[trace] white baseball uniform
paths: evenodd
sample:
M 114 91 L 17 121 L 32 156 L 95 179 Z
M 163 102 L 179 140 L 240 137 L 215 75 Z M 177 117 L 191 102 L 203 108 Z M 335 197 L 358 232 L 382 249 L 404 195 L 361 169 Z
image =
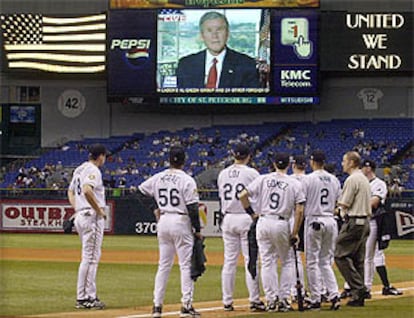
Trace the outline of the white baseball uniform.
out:
M 289 284 L 284 284 L 279 287 L 279 283 L 277 271 L 277 257 L 281 262 L 281 281 L 289 281 L 290 273 L 292 270 L 291 263 L 287 262 L 290 245 L 290 238 L 291 230 L 289 224 L 289 220 L 295 205 L 305 202 L 305 197 L 300 182 L 292 177 L 280 172 L 274 172 L 268 174 L 262 175 L 257 178 L 246 188 L 251 198 L 256 201 L 256 213 L 260 214 L 257 226 L 257 238 L 261 263 L 261 273 L 262 283 L 266 299 L 268 303 L 276 302 L 278 298 L 284 299 L 289 297 L 290 293 L 290 289 L 285 287 Z
M 377 235 L 377 223 L 375 217 L 375 212 L 373 209 L 373 217 L 370 221 L 370 233 L 367 240 L 366 245 L 366 251 L 364 269 L 364 276 L 365 284 L 366 288 L 370 291 L 372 287 L 373 280 L 374 278 L 375 266 L 380 266 L 385 265 L 385 256 L 382 250 L 378 250 Z M 371 192 L 371 197 L 377 196 L 380 200 L 380 204 L 384 205 L 387 194 L 387 186 L 385 182 L 376 176 L 374 179 L 370 180 Z
M 303 181 L 303 186 L 306 198 L 305 210 L 305 249 L 308 283 L 311 294 L 311 303 L 320 303 L 321 299 L 321 285 L 322 277 L 328 292 L 328 299 L 331 300 L 339 295 L 337 282 L 332 267 L 332 262 L 334 255 L 335 244 L 338 233 L 337 223 L 334 217 L 334 211 L 336 202 L 340 195 L 341 188 L 339 180 L 333 175 L 322 169 L 319 169 L 306 176 Z
M 154 306 L 162 306 L 164 300 L 169 274 L 173 265 L 175 253 L 177 253 L 181 277 L 181 282 L 182 304 L 187 308 L 192 305 L 194 284 L 191 278 L 191 260 L 194 241 L 190 219 L 188 214 L 187 205 L 193 204 L 199 202 L 199 197 L 195 180 L 180 169 L 167 169 L 151 177 L 145 181 L 139 186 L 139 190 L 147 196 L 154 197 L 160 210 L 160 217 L 157 227 L 157 236 L 159 244 L 159 259 L 158 270 L 155 278 L 154 295 Z
M 103 208 L 106 206 L 105 197 L 105 192 L 101 172 L 97 166 L 90 162 L 85 162 L 74 170 L 73 176 L 68 189 L 73 192 L 75 199 L 76 215 L 74 223 L 82 244 L 82 257 L 78 272 L 77 291 L 77 300 L 94 300 L 97 298 L 96 291 L 96 276 L 98 265 L 101 255 L 101 248 L 103 239 L 105 222 L 103 216 L 98 216 L 96 212 L 89 204 L 82 190 L 84 185 L 90 185 L 99 206 Z
M 222 297 L 224 305 L 230 305 L 233 301 L 233 295 L 238 258 L 241 251 L 244 258 L 245 268 L 245 278 L 246 284 L 249 294 L 249 301 L 257 303 L 260 302 L 260 292 L 258 278 L 253 279 L 248 270 L 249 255 L 248 234 L 249 229 L 253 219 L 245 212 L 239 199 L 239 195 L 242 190 L 255 179 L 259 176 L 259 173 L 254 169 L 242 164 L 233 164 L 220 172 L 217 181 L 221 206 L 221 210 L 224 215 L 222 226 L 222 230 L 224 245 L 224 262 L 222 272 Z

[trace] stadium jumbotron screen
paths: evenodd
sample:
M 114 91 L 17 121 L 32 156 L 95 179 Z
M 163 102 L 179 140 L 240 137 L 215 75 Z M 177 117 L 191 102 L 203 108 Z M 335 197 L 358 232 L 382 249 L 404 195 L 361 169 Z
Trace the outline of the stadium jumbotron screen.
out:
M 124 101 L 156 96 L 157 100 L 162 104 L 313 104 L 319 103 L 318 92 L 318 11 L 314 9 L 237 8 L 196 9 L 192 8 L 177 9 L 165 8 L 144 10 L 122 9 L 110 11 L 107 29 L 107 49 L 108 101 Z M 222 46 L 226 47 L 225 54 L 218 55 L 216 61 L 208 51 L 220 52 Z M 213 62 L 215 66 L 214 75 L 210 78 L 210 71 Z

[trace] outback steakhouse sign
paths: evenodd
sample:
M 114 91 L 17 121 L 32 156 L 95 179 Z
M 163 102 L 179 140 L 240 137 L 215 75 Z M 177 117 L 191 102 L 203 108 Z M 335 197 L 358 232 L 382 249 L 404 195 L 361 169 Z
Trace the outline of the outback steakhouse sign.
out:
M 62 225 L 64 220 L 70 218 L 75 212 L 73 208 L 69 205 L 67 201 L 17 201 L 0 201 L 1 213 L 1 231 L 14 231 L 47 232 L 62 232 Z M 111 215 L 113 210 L 110 204 L 110 212 L 105 225 L 105 231 L 112 231 L 112 219 Z

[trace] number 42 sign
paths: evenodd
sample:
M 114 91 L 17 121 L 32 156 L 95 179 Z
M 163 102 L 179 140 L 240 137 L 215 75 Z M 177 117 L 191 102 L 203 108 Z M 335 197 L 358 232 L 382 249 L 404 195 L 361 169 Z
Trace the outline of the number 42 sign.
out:
M 58 99 L 58 109 L 65 117 L 74 118 L 82 114 L 86 106 L 86 102 L 84 96 L 77 90 L 64 90 Z

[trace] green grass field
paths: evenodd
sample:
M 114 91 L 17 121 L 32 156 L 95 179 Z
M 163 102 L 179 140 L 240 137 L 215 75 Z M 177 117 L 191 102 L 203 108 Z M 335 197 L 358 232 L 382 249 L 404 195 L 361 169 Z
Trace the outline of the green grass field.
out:
M 10 316 L 73 311 L 76 294 L 76 285 L 78 262 L 46 261 L 21 261 L 4 259 L 2 254 L 0 265 L 0 281 L 1 285 L 0 316 Z M 107 305 L 108 309 L 142 306 L 150 306 L 152 302 L 153 282 L 157 265 L 128 264 L 117 264 L 100 262 L 97 285 L 99 296 Z M 45 234 L 0 234 L 0 244 L 2 248 L 20 248 L 55 249 L 57 255 L 68 250 L 80 250 L 80 243 L 77 235 Z M 336 313 L 336 317 L 350 317 L 364 317 L 368 316 L 377 318 L 404 317 L 414 317 L 413 297 L 403 298 L 372 302 L 368 311 L 361 312 L 352 308 Z M 221 266 L 208 265 L 206 273 L 196 282 L 195 302 L 221 299 Z M 103 249 L 107 250 L 134 251 L 157 250 L 157 242 L 155 237 L 122 236 L 112 236 L 106 235 L 104 240 Z M 170 276 L 165 302 L 167 304 L 179 303 L 179 272 L 178 267 L 174 266 Z M 386 251 L 386 255 L 413 255 L 414 241 L 398 241 L 394 240 Z M 414 280 L 414 266 L 410 269 L 388 268 L 391 283 Z M 239 267 L 234 298 L 244 298 L 248 296 L 244 283 L 244 270 Z M 206 238 L 206 251 L 223 251 L 221 238 Z M 317 317 L 327 317 L 333 312 L 320 312 Z M 341 287 L 343 283 L 342 278 L 338 274 L 338 281 Z M 377 276 L 373 284 L 380 284 Z M 286 317 L 296 315 L 298 313 L 288 313 Z

